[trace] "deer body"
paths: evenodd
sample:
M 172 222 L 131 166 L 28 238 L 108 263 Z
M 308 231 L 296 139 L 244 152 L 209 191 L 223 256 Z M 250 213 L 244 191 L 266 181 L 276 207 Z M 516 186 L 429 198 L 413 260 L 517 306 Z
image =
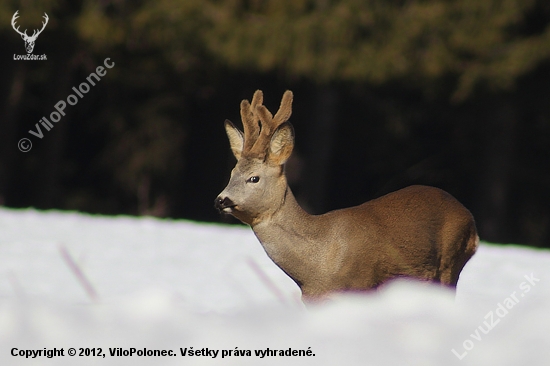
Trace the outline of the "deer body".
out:
M 226 128 L 232 149 L 238 160 L 228 185 L 216 200 L 216 207 L 250 225 L 270 258 L 299 285 L 305 300 L 321 299 L 332 292 L 369 290 L 375 288 L 387 280 L 403 276 L 438 282 L 452 287 L 456 286 L 460 272 L 477 248 L 478 238 L 473 218 L 469 211 L 448 193 L 436 188 L 424 186 L 411 186 L 357 206 L 333 211 L 320 215 L 310 215 L 300 207 L 286 181 L 284 164 L 292 152 L 294 137 L 292 127 L 287 121 L 290 115 L 291 93 L 286 91 L 278 113 L 273 117 L 262 104 L 261 91 L 255 93 L 251 106 L 246 100 L 240 106 L 245 130 L 244 135 L 226 120 Z

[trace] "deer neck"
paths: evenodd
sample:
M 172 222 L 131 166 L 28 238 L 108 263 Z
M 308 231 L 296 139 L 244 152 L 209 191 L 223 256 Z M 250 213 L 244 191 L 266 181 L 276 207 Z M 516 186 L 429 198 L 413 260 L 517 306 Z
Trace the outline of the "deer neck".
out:
M 315 276 L 316 270 L 321 265 L 327 247 L 322 245 L 323 228 L 319 221 L 319 216 L 310 215 L 300 207 L 288 185 L 280 207 L 270 216 L 251 226 L 253 230 L 269 257 L 301 287 L 303 283 L 307 282 L 310 276 Z

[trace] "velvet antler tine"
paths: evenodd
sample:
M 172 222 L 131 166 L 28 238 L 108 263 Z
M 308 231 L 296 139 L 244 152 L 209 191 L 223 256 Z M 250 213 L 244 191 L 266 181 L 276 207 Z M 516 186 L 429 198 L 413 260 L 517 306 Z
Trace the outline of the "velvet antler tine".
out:
M 272 135 L 276 127 L 273 123 L 273 117 L 270 111 L 263 105 L 256 106 L 255 114 L 259 118 L 262 127 L 260 131 L 259 136 L 256 142 L 252 148 L 250 152 L 260 158 L 264 158 Z
M 287 121 L 291 117 L 292 111 L 293 93 L 288 89 L 283 95 L 279 109 L 273 118 L 273 130 L 275 130 L 278 126 Z
M 255 113 L 257 117 L 260 121 L 262 126 L 261 134 L 269 134 L 272 130 L 273 132 L 272 125 L 273 117 L 270 111 L 263 105 L 258 105 L 255 110 Z
M 253 96 L 251 104 L 251 111 L 253 112 L 258 105 L 262 105 L 263 103 L 263 92 L 260 90 L 256 90 Z
M 257 89 L 253 96 L 251 104 L 248 100 L 243 100 L 241 103 L 241 107 L 240 109 L 244 132 L 244 146 L 243 151 L 245 152 L 250 151 L 256 142 L 259 136 L 261 127 L 260 127 L 258 118 L 254 112 L 258 105 L 262 105 L 263 101 L 263 92 Z
M 243 151 L 247 151 L 251 149 L 258 137 L 259 133 L 259 126 L 257 122 L 257 118 L 255 117 L 250 104 L 248 100 L 244 100 L 241 102 L 241 106 L 240 110 L 244 133 L 244 144 Z

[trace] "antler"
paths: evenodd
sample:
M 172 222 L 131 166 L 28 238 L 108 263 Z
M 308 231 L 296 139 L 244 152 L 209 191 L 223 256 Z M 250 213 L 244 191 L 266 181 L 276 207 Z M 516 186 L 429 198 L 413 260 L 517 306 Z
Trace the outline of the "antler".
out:
M 19 30 L 19 25 L 16 29 L 16 20 L 19 16 L 18 13 L 18 9 L 14 14 L 12 18 L 11 24 L 13 28 L 16 32 L 22 36 L 24 36 L 28 37 L 27 33 L 26 35 L 26 29 L 24 33 L 20 31 Z
M 265 106 L 260 104 L 256 106 L 254 115 L 261 121 L 259 135 L 251 148 L 250 153 L 252 155 L 257 155 L 261 157 L 265 156 L 268 147 L 272 136 L 276 129 L 290 118 L 292 110 L 293 93 L 288 89 L 283 95 L 280 106 L 274 117 Z
M 276 129 L 290 118 L 292 105 L 293 95 L 289 89 L 284 94 L 279 109 L 274 117 L 263 104 L 263 91 L 257 90 L 254 94 L 251 104 L 247 99 L 241 102 L 240 110 L 244 133 L 244 142 L 242 154 L 254 157 L 264 158 L 272 136 Z
M 19 16 L 18 13 L 18 9 L 14 14 L 12 18 L 11 24 L 14 30 L 19 34 L 26 39 L 33 40 L 37 38 L 39 34 L 43 31 L 47 24 L 48 24 L 49 18 L 45 12 L 43 17 L 45 20 L 45 22 L 42 22 L 42 29 L 38 30 L 34 30 L 32 35 L 30 36 L 27 35 L 26 31 L 26 28 L 24 32 L 19 31 L 19 27 L 18 25 L 16 29 L 16 20 Z
M 244 143 L 243 152 L 250 151 L 258 138 L 262 127 L 259 123 L 259 120 L 255 113 L 254 113 L 257 107 L 263 104 L 263 93 L 261 90 L 257 90 L 253 96 L 251 105 L 248 100 L 243 100 L 241 103 L 240 109 L 244 132 Z
M 45 22 L 42 22 L 43 26 L 41 27 L 43 28 L 39 30 L 40 31 L 34 30 L 32 37 L 31 35 L 31 38 L 37 38 L 39 34 L 43 31 L 48 23 L 49 19 L 49 18 L 45 12 L 43 18 L 45 18 Z

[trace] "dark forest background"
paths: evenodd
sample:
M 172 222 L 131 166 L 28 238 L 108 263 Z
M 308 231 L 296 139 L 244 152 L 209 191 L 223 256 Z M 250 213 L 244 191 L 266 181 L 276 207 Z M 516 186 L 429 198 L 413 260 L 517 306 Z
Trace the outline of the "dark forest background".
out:
M 296 151 L 287 168 L 291 186 L 304 207 L 313 213 L 354 205 L 411 184 L 428 184 L 447 190 L 467 206 L 475 216 L 482 240 L 550 247 L 550 2 L 544 0 L 112 0 L 78 1 L 0 1 L 0 206 L 84 211 L 89 213 L 143 215 L 211 221 L 229 221 L 213 209 L 213 200 L 224 187 L 234 163 L 222 125 L 226 118 L 240 124 L 239 102 L 250 98 L 256 89 L 264 90 L 266 107 L 275 111 L 285 89 L 295 92 L 292 122 L 296 131 Z M 107 57 L 116 65 L 74 106 L 67 106 L 66 114 L 41 140 L 28 133 L 43 116 L 49 116 L 58 100 L 65 100 Z M 38 38 L 33 54 L 47 54 L 47 61 L 14 61 L 14 54 L 25 54 L 24 43 L 11 26 L 11 18 L 18 9 L 20 30 L 40 28 L 44 11 L 49 15 L 49 24 Z M 31 152 L 19 152 L 17 142 L 25 136 L 34 143 Z

